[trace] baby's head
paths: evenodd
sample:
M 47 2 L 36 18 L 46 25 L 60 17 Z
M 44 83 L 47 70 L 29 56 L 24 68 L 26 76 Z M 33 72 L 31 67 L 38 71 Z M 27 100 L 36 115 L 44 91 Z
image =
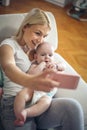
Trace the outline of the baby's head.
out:
M 42 62 L 49 62 L 53 61 L 54 57 L 54 49 L 52 45 L 50 44 L 52 43 L 44 42 L 40 44 L 39 44 L 36 49 L 35 51 L 35 55 L 34 56 L 38 64 Z

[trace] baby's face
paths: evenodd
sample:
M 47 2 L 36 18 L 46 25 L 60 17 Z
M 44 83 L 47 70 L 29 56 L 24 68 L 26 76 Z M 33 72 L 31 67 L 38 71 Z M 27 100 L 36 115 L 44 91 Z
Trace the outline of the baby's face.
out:
M 37 62 L 39 63 L 44 62 L 48 63 L 46 62 L 52 62 L 54 58 L 53 59 L 54 55 L 54 51 L 52 46 L 48 44 L 43 43 L 45 44 L 41 45 L 41 46 L 38 51 L 36 55 L 38 56 L 36 56 L 37 58 Z

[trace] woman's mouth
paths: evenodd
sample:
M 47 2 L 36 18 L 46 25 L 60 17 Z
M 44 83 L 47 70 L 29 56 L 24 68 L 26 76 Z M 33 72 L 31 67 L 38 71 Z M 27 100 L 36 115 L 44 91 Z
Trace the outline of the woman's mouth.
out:
M 37 45 L 32 41 L 32 43 L 35 47 Z
M 36 47 L 36 43 L 32 41 L 32 44 L 34 48 Z

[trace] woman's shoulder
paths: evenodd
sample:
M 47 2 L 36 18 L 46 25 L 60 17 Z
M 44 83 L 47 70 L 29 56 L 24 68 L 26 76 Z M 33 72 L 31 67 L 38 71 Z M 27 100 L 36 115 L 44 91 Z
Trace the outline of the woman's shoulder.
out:
M 12 36 L 11 38 L 7 38 L 3 40 L 0 44 L 0 46 L 7 44 L 10 45 L 11 43 L 11 45 L 15 43 L 16 41 Z
M 0 46 L 4 45 L 8 45 L 12 47 L 14 51 L 15 50 L 18 50 L 20 47 L 18 43 L 17 42 L 14 37 L 10 37 L 12 38 L 7 38 L 0 43 Z

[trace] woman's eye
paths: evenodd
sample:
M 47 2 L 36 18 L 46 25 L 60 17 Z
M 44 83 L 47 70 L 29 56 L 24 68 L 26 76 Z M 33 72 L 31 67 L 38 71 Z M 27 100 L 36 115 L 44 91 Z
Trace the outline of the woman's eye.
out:
M 40 35 L 40 33 L 39 32 L 35 32 L 36 35 Z
M 49 35 L 44 35 L 44 39 L 45 38 Z

